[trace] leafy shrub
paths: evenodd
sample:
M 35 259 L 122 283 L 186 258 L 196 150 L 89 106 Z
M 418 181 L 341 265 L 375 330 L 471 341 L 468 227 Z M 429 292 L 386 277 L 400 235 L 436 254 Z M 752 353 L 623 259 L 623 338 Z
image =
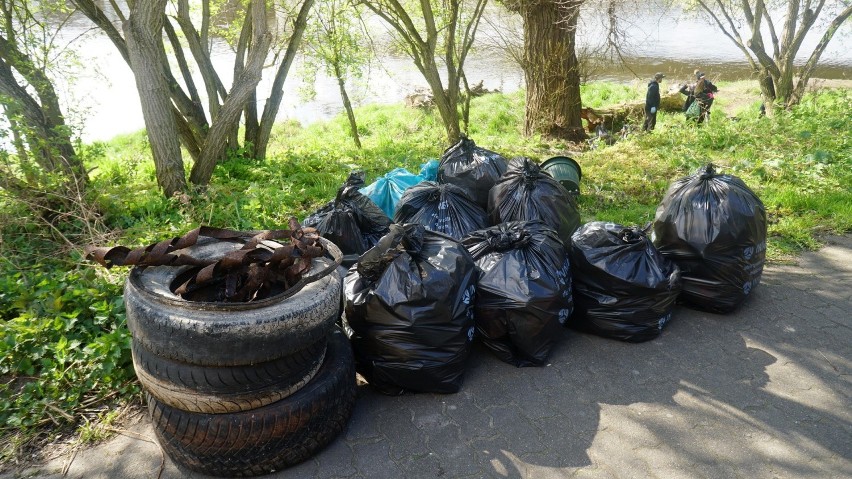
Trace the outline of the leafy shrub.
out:
M 11 272 L 4 268 L 0 277 L 0 314 L 0 378 L 0 434 L 5 436 L 17 433 L 24 435 L 48 424 L 64 426 L 73 425 L 77 419 L 76 412 L 85 400 L 90 404 L 107 396 L 125 396 L 137 392 L 129 350 L 130 335 L 125 325 L 125 316 L 120 282 L 98 278 L 94 268 L 78 268 L 67 272 L 59 269 L 57 264 L 38 264 L 23 272 Z M 7 442 L 0 456 L 12 455 Z

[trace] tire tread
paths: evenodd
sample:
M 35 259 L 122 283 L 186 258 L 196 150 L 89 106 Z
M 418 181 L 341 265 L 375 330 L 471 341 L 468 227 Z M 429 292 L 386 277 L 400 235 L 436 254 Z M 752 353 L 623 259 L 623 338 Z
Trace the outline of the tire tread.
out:
M 330 338 L 325 361 L 314 379 L 290 397 L 254 410 L 223 414 L 209 414 L 188 412 L 168 406 L 148 393 L 147 398 L 155 432 L 164 450 L 178 463 L 190 469 L 207 474 L 241 477 L 265 474 L 294 465 L 307 459 L 329 444 L 344 428 L 353 410 L 356 394 L 354 360 L 346 336 L 337 330 Z
M 286 356 L 267 362 L 249 366 L 216 367 L 193 365 L 159 357 L 134 339 L 131 345 L 134 366 L 138 378 L 147 391 L 163 403 L 190 412 L 222 413 L 244 411 L 261 407 L 284 398 L 297 391 L 311 380 L 322 365 L 326 350 L 326 343 L 324 339 Z

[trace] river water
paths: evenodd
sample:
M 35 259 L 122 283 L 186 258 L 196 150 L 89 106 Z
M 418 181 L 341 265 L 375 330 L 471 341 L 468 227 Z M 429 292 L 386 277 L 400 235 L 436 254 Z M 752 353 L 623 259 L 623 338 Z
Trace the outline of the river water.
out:
M 644 13 L 641 18 L 626 24 L 627 37 L 624 50 L 626 65 L 616 61 L 605 63 L 597 69 L 592 79 L 626 82 L 637 81 L 642 84 L 657 71 L 663 71 L 672 83 L 689 80 L 693 69 L 700 67 L 714 82 L 749 78 L 749 68 L 740 50 L 711 24 L 679 11 L 660 9 L 655 13 Z M 83 139 L 87 141 L 108 139 L 116 135 L 140 130 L 144 125 L 132 73 L 110 42 L 103 36 L 89 34 L 76 40 L 71 46 L 79 57 L 82 70 L 63 77 L 71 80 L 60 82 L 69 118 L 80 126 Z M 355 105 L 371 103 L 396 103 L 425 83 L 409 57 L 386 54 L 364 71 L 363 78 L 349 86 Z M 278 119 L 298 121 L 306 124 L 331 117 L 343 111 L 336 82 L 320 75 L 315 82 L 316 97 L 308 101 L 298 95 L 303 82 L 297 74 L 299 63 L 297 59 L 285 84 L 285 96 Z M 511 92 L 523 88 L 523 73 L 518 65 L 497 49 L 483 47 L 472 52 L 466 65 L 466 72 L 471 85 L 482 81 L 485 88 Z M 822 58 L 816 77 L 852 80 L 852 22 L 847 22 L 835 36 Z M 491 22 L 483 22 L 478 38 L 485 44 L 492 43 L 496 31 L 519 31 L 521 25 L 491 11 Z M 578 31 L 578 42 L 582 45 L 594 44 L 601 32 L 593 12 L 584 18 Z M 232 53 L 221 45 L 215 52 L 214 62 L 226 85 L 231 83 Z M 87 19 L 81 18 L 74 21 L 65 38 L 76 38 L 87 26 Z M 274 70 L 267 70 L 258 89 L 260 101 L 265 100 Z M 818 40 L 815 34 L 807 37 L 801 51 L 809 53 Z

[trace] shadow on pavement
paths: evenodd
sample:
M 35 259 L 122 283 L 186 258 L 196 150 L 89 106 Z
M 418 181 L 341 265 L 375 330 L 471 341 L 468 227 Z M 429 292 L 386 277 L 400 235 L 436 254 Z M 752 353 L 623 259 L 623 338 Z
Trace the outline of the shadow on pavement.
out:
M 461 392 L 450 395 L 421 394 L 387 398 L 362 385 L 355 412 L 345 432 L 327 448 L 308 462 L 266 477 L 287 478 L 418 478 L 709 477 L 852 477 L 852 361 L 852 237 L 842 237 L 834 246 L 804 256 L 799 265 L 768 267 L 753 297 L 732 314 L 721 316 L 678 307 L 669 328 L 656 340 L 639 344 L 628 344 L 566 330 L 547 367 L 519 369 L 499 361 L 482 347 L 475 348 Z M 134 437 L 123 436 L 78 455 L 66 478 L 155 478 L 162 458 L 159 447 Z M 203 477 L 177 468 L 167 457 L 162 478 Z M 36 477 L 61 477 L 55 463 L 42 468 Z M 154 438 L 149 422 L 136 429 L 143 436 Z

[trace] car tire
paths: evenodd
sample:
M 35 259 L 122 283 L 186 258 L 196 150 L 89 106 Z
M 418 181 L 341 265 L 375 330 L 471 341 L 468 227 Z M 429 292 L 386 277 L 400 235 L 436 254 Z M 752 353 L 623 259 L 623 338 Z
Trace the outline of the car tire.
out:
M 180 465 L 197 472 L 219 476 L 245 477 L 271 473 L 304 461 L 332 442 L 343 430 L 352 412 L 356 396 L 355 372 L 352 351 L 347 338 L 341 331 L 335 330 L 329 337 L 325 360 L 314 378 L 301 389 L 284 399 L 256 409 L 236 413 L 210 414 L 183 411 L 165 404 L 148 394 L 148 406 L 159 442 L 168 455 Z
M 293 353 L 271 361 L 248 366 L 226 366 L 218 367 L 194 365 L 160 357 L 152 353 L 134 339 L 131 347 L 133 362 L 137 377 L 144 388 L 160 401 L 170 406 L 186 411 L 216 414 L 243 411 L 258 408 L 287 397 L 308 383 L 314 376 L 321 366 L 325 355 L 326 343 L 324 339 Z
M 202 302 L 185 300 L 172 292 L 172 283 L 188 268 L 184 267 L 160 266 L 132 269 L 126 280 L 124 294 L 128 326 L 134 338 L 147 350 L 160 357 L 197 365 L 210 366 L 233 366 L 248 365 L 270 361 L 291 354 L 326 337 L 334 326 L 340 308 L 341 280 L 334 267 L 334 262 L 325 258 L 315 258 L 308 275 L 326 274 L 296 290 L 286 292 L 264 299 L 242 303 Z M 241 245 L 225 242 L 200 242 L 189 248 L 196 257 L 220 255 Z

